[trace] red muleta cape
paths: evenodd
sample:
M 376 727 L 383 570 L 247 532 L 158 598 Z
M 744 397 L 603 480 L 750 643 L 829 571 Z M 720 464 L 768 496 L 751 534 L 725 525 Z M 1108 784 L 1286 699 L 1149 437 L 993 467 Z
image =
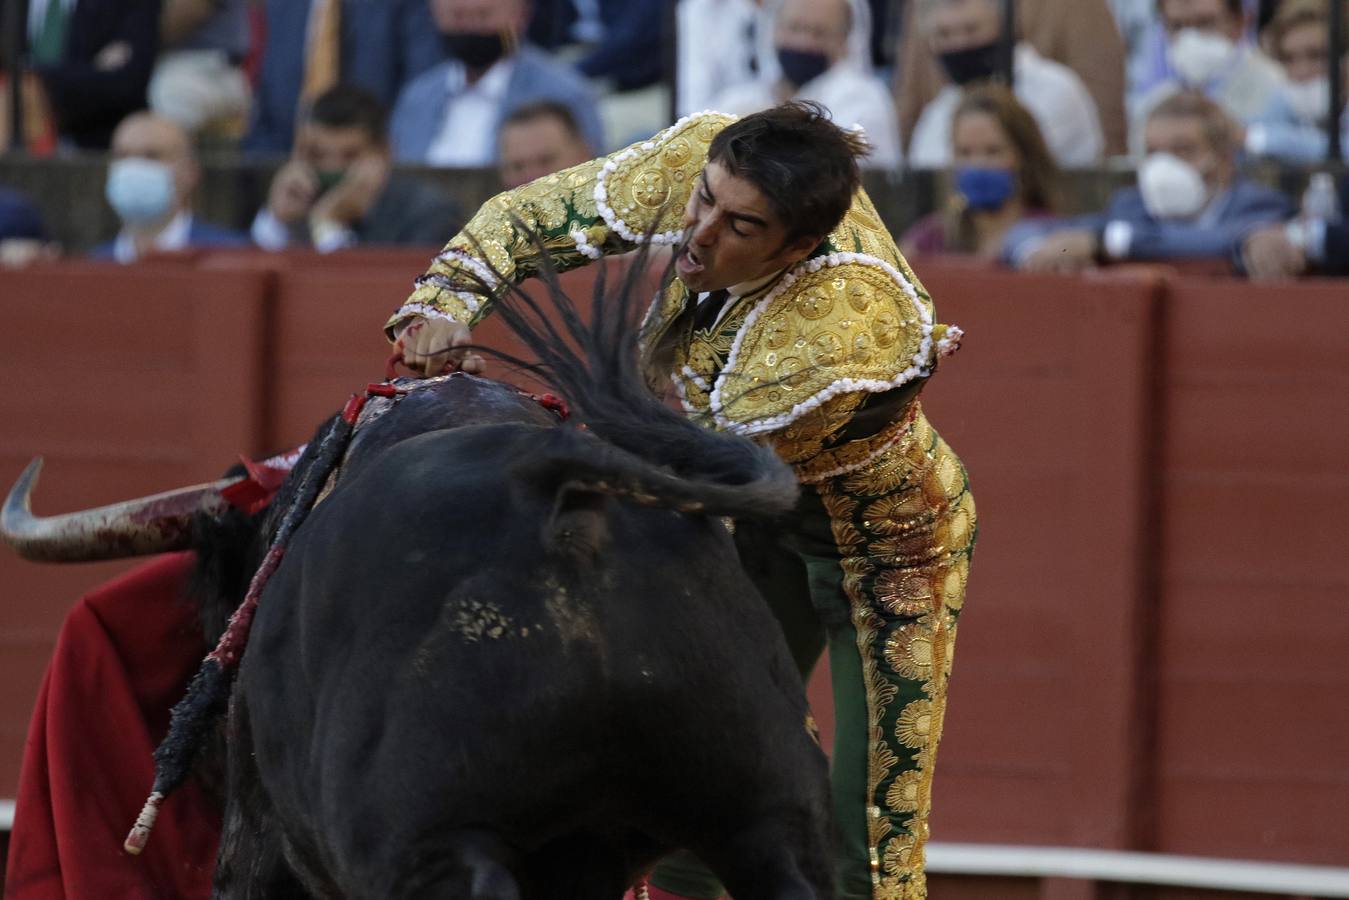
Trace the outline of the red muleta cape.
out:
M 121 850 L 128 826 L 137 815 L 154 776 L 152 753 L 167 730 L 170 709 L 180 699 L 206 651 L 193 608 L 183 592 L 194 557 L 190 552 L 162 556 L 98 588 L 81 599 L 64 622 L 35 707 L 28 734 L 5 878 L 5 897 L 14 900 L 109 897 L 190 900 L 209 897 L 220 828 L 219 813 L 197 784 L 189 781 L 164 804 L 155 834 L 142 856 L 133 857 Z

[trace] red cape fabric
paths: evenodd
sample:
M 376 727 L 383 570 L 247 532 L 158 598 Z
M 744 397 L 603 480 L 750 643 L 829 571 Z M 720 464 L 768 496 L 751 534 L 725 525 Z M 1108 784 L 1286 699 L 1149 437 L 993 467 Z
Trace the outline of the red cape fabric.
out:
M 206 652 L 191 605 L 184 600 L 184 586 L 193 561 L 191 554 L 172 554 L 137 568 L 82 597 L 65 621 L 36 703 L 27 739 L 5 881 L 5 896 L 14 900 L 102 897 L 191 899 L 208 897 L 220 827 L 218 812 L 197 785 L 190 780 L 165 801 L 145 852 L 137 858 L 122 851 L 123 841 L 154 781 L 152 752 L 167 730 L 169 715 Z

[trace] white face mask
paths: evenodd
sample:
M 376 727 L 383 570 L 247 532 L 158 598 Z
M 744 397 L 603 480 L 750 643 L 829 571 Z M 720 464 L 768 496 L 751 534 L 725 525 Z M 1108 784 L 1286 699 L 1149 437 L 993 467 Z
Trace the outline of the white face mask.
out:
M 1172 38 L 1168 47 L 1168 57 L 1171 65 L 1186 84 L 1192 87 L 1202 87 L 1219 75 L 1228 67 L 1237 52 L 1236 44 L 1223 35 L 1191 28 L 1185 28 Z
M 165 219 L 174 205 L 175 193 L 172 167 L 168 163 L 137 157 L 128 157 L 113 161 L 109 167 L 105 191 L 107 200 L 124 223 L 131 226 L 153 225 Z
M 1193 165 L 1169 153 L 1154 153 L 1147 156 L 1138 169 L 1137 180 L 1144 204 L 1150 215 L 1159 220 L 1193 218 L 1203 209 L 1208 198 L 1208 191 L 1201 174 Z
M 1308 122 L 1320 122 L 1326 120 L 1330 99 L 1330 87 L 1329 78 L 1323 75 L 1303 82 L 1288 82 L 1284 87 L 1285 94 L 1295 114 L 1301 119 Z

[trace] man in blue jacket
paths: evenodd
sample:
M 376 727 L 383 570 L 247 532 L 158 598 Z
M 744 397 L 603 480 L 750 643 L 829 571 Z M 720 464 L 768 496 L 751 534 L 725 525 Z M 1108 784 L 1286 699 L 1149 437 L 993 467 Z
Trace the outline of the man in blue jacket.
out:
M 96 248 L 91 256 L 129 264 L 153 254 L 179 251 L 195 247 L 240 247 L 250 243 L 244 235 L 195 218 L 191 208 L 191 198 L 201 176 L 188 136 L 180 125 L 164 117 L 144 112 L 130 115 L 119 124 L 112 137 L 111 158 L 106 185 L 106 197 L 123 224 L 115 239 Z
M 599 149 L 605 146 L 596 98 L 583 77 L 535 47 L 518 43 L 528 21 L 527 0 L 429 0 L 431 11 L 449 59 L 418 77 L 404 89 L 395 106 L 391 124 L 391 140 L 396 160 L 451 167 L 483 167 L 496 162 L 497 131 L 503 118 L 522 105 L 543 100 L 557 101 L 571 112 L 588 144 Z
M 1095 264 L 1122 261 L 1148 261 L 1205 259 L 1231 260 L 1246 235 L 1264 225 L 1285 220 L 1293 213 L 1290 202 L 1282 193 L 1239 177 L 1236 169 L 1237 137 L 1234 125 L 1218 103 L 1196 92 L 1184 92 L 1166 99 L 1151 112 L 1145 126 L 1147 156 L 1139 167 L 1137 186 L 1118 191 L 1103 212 L 1071 219 L 1024 222 L 1012 228 L 1003 244 L 1004 261 L 1029 271 L 1076 271 Z

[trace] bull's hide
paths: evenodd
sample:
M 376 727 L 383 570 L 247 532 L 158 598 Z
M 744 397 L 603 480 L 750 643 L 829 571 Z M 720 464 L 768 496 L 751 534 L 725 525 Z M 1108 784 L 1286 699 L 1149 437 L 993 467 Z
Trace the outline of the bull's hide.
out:
M 830 897 L 827 783 L 824 758 L 808 732 L 805 694 L 776 621 L 740 568 L 732 541 L 720 519 L 661 507 L 660 488 L 640 498 L 632 473 L 608 472 L 614 449 L 590 432 L 552 424 L 550 414 L 489 381 L 451 378 L 484 414 L 448 416 L 426 433 L 426 421 L 397 427 L 398 409 L 381 420 L 389 431 L 359 435 L 338 485 L 310 515 L 264 593 L 230 709 L 230 784 L 216 890 L 223 897 L 410 897 L 615 899 L 666 851 L 690 847 L 717 872 L 737 899 Z M 695 485 L 677 505 L 697 509 Z M 407 422 L 423 400 L 408 399 Z M 416 415 L 442 415 L 429 404 Z

